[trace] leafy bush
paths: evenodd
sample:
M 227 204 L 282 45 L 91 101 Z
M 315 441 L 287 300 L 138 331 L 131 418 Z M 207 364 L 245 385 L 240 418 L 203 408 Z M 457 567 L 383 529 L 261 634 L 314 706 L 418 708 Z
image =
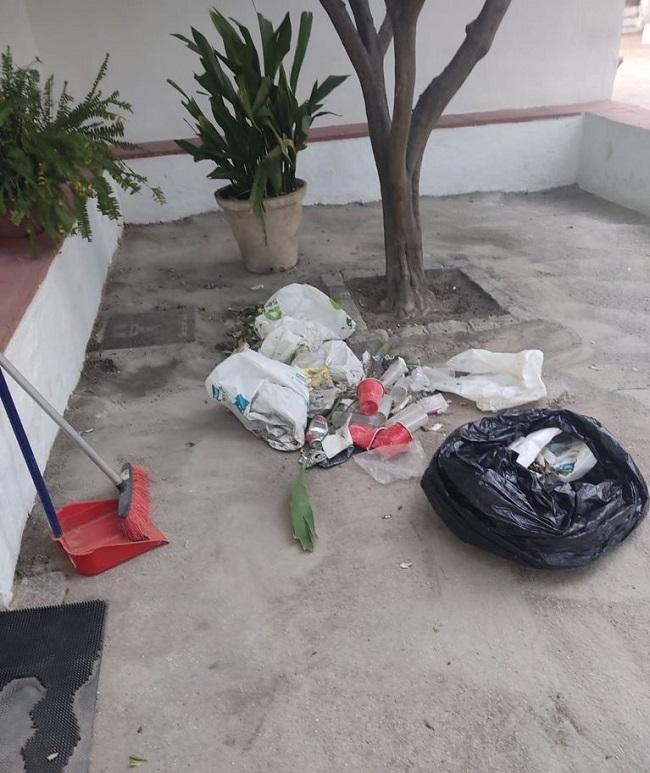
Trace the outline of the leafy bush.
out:
M 100 212 L 114 220 L 121 216 L 119 205 L 107 176 L 130 194 L 140 191 L 148 182 L 113 154 L 114 147 L 130 148 L 135 146 L 124 141 L 124 120 L 121 113 L 131 113 L 131 106 L 115 91 L 105 98 L 99 87 L 107 72 L 108 54 L 103 62 L 89 92 L 78 104 L 67 90 L 67 81 L 56 100 L 54 93 L 54 79 L 51 75 L 41 87 L 40 72 L 33 66 L 19 68 L 14 63 L 8 47 L 0 59 L 0 215 L 8 212 L 12 223 L 24 226 L 30 238 L 44 230 L 54 240 L 70 233 L 78 233 L 89 241 L 92 237 L 87 208 L 88 199 L 95 198 Z M 159 201 L 163 200 L 162 191 L 152 187 L 153 196 Z
M 210 16 L 223 45 L 224 54 L 216 50 L 202 33 L 192 27 L 192 39 L 176 34 L 200 59 L 204 71 L 194 76 L 203 91 L 197 92 L 208 98 L 212 119 L 208 118 L 194 97 L 190 96 L 172 80 L 167 81 L 184 96 L 183 105 L 194 120 L 200 143 L 177 139 L 177 144 L 197 161 L 210 160 L 216 164 L 208 178 L 229 180 L 231 196 L 250 200 L 251 209 L 263 219 L 264 199 L 296 191 L 296 154 L 304 149 L 311 124 L 316 117 L 327 114 L 321 110 L 325 97 L 348 76 L 329 76 L 321 83 L 315 83 L 307 100 L 300 103 L 296 96 L 296 90 L 312 27 L 312 14 L 307 12 L 301 14 L 294 57 L 288 77 L 283 62 L 291 47 L 292 29 L 288 13 L 277 28 L 261 14 L 257 14 L 262 50 L 256 47 L 249 29 L 234 20 L 232 24 L 219 12 L 212 8 Z

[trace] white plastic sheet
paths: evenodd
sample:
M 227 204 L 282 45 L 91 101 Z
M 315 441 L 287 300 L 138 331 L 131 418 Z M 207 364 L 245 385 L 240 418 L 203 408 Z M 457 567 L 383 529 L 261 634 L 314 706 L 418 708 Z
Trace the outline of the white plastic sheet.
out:
M 404 480 L 421 477 L 426 467 L 427 461 L 423 447 L 418 440 L 414 439 L 409 444 L 401 446 L 387 446 L 360 453 L 352 457 L 356 463 L 378 482 L 385 485 L 400 480 Z
M 310 285 L 294 283 L 281 288 L 265 302 L 263 313 L 256 318 L 255 324 L 256 332 L 264 340 L 280 321 L 289 318 L 314 323 L 319 331 L 323 340 L 340 339 L 347 339 L 355 331 L 355 323 L 338 303 L 316 288 Z
M 233 354 L 215 368 L 206 379 L 205 386 L 210 396 L 227 407 L 249 431 L 262 438 L 274 449 L 286 451 L 298 450 L 304 443 L 304 433 L 307 420 L 309 393 L 306 380 L 300 371 L 290 366 L 268 358 L 258 352 L 248 349 Z
M 475 402 L 481 411 L 495 411 L 517 406 L 543 398 L 547 393 L 545 384 L 542 380 L 543 352 L 539 350 L 524 350 L 518 353 L 497 353 L 486 350 L 471 349 L 449 359 L 446 366 L 454 371 L 470 374 L 456 377 L 446 369 L 423 367 L 422 370 L 429 380 L 430 388 L 459 395 Z

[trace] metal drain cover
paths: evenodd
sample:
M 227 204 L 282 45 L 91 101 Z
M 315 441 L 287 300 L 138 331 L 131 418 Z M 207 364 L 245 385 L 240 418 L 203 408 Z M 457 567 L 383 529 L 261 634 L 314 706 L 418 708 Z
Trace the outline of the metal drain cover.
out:
M 189 342 L 194 340 L 195 323 L 194 310 L 181 308 L 176 309 L 134 313 L 116 313 L 109 318 L 103 338 L 102 345 L 103 349 L 121 349 L 153 346 Z

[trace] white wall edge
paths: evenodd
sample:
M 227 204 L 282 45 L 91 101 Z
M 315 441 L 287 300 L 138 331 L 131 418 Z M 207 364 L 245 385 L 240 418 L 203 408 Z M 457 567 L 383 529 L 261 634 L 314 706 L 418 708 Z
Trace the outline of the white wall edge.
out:
M 573 184 L 577 181 L 583 115 L 552 119 L 435 130 L 429 140 L 421 174 L 421 191 L 423 195 L 441 196 L 481 191 L 532 191 Z M 159 185 L 165 193 L 168 202 L 160 207 L 146 191 L 134 196 L 117 192 L 126 223 L 141 224 L 170 221 L 193 215 L 217 210 L 214 193 L 219 184 L 206 177 L 213 167 L 209 162 L 196 163 L 186 154 L 136 159 L 131 163 L 136 171 L 147 176 L 151 185 Z M 378 201 L 381 194 L 368 137 L 311 143 L 298 157 L 298 175 L 308 181 L 306 204 L 337 204 Z
M 5 349 L 5 354 L 16 366 L 59 411 L 63 412 L 80 376 L 84 361 L 86 348 L 101 301 L 102 291 L 108 268 L 119 241 L 122 225 L 100 215 L 92 203 L 89 208 L 94 240 L 89 243 L 77 236 L 67 237 L 53 260 L 48 272 Z M 0 522 L 0 606 L 7 606 L 11 602 L 13 578 L 25 523 L 35 501 L 35 491 L 16 441 L 4 411 L 0 411 L 0 500 L 2 511 Z M 44 469 L 58 428 L 23 391 L 8 378 L 11 391 L 40 468 Z
M 650 216 L 650 129 L 631 125 L 597 115 L 590 114 L 585 116 L 583 143 L 581 149 L 578 177 L 578 184 L 584 190 L 612 202 L 632 209 Z

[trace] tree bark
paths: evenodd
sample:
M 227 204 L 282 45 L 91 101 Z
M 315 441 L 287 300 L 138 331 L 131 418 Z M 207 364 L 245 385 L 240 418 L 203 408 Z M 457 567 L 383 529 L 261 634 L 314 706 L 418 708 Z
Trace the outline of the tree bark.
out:
M 348 0 L 352 18 L 343 0 L 320 0 L 335 28 L 358 75 L 366 109 L 370 139 L 381 187 L 386 265 L 387 307 L 401 318 L 425 311 L 433 301 L 432 293 L 426 288 L 419 203 L 419 185 L 423 154 L 431 132 L 444 109 L 478 62 L 488 52 L 511 0 L 485 0 L 479 15 L 466 28 L 466 37 L 445 69 L 430 82 L 413 107 L 415 82 L 417 21 L 425 0 L 385 0 L 387 15 L 377 30 L 367 0 Z M 382 62 L 392 39 L 395 47 L 395 86 L 392 116 L 389 110 Z

